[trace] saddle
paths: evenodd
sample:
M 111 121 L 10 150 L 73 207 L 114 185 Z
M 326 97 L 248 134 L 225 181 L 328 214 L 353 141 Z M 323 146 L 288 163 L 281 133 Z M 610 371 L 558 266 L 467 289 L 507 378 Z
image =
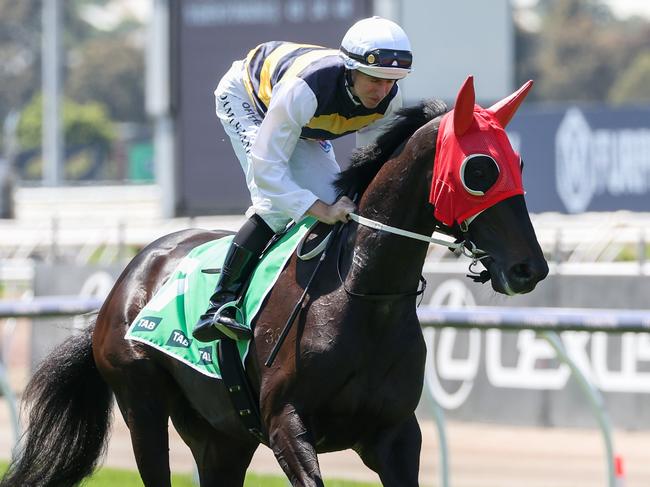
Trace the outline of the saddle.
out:
M 220 267 L 233 236 L 201 244 L 195 248 L 179 262 L 176 268 L 168 277 L 166 281 L 136 317 L 125 334 L 125 338 L 146 344 L 178 360 L 209 377 L 223 379 L 230 393 L 235 408 L 250 432 L 258 439 L 260 428 L 258 405 L 258 398 L 253 398 L 251 386 L 241 380 L 246 377 L 243 364 L 249 349 L 249 342 L 226 340 L 216 342 L 202 343 L 193 339 L 191 332 L 215 286 L 217 275 L 210 270 Z M 242 299 L 238 302 L 243 324 L 250 326 L 260 310 L 278 275 L 283 269 L 300 242 L 316 222 L 312 217 L 302 221 L 292 227 L 276 242 L 266 250 L 265 257 L 258 265 Z M 248 423 L 248 419 L 255 419 L 254 423 Z

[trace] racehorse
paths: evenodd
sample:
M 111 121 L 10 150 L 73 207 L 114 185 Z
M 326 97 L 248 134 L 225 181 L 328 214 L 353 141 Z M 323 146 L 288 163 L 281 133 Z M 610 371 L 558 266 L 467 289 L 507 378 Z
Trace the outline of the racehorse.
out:
M 429 243 L 354 223 L 347 223 L 339 237 L 338 252 L 328 253 L 296 321 L 271 368 L 263 365 L 316 263 L 291 257 L 255 321 L 251 350 L 246 359 L 246 371 L 257 393 L 267 443 L 293 486 L 324 486 L 316 453 L 353 448 L 385 486 L 417 486 L 421 435 L 414 412 L 422 391 L 426 347 L 416 313 L 417 290 Z M 124 339 L 126 329 L 183 257 L 194 247 L 225 234 L 217 231 L 188 230 L 167 235 L 147 246 L 128 264 L 98 312 L 94 325 L 72 338 L 45 360 L 28 385 L 25 397 L 31 404 L 29 424 L 19 452 L 1 486 L 72 486 L 91 473 L 101 457 L 108 435 L 113 395 L 129 429 L 139 472 L 145 486 L 169 487 L 168 418 L 193 452 L 202 485 L 242 486 L 248 465 L 259 443 L 241 424 L 221 380 L 210 378 L 144 344 Z M 337 183 L 340 192 L 360 194 L 357 215 L 422 235 L 431 235 L 437 227 L 464 244 L 466 252 L 481 260 L 496 292 L 507 294 L 530 292 L 549 270 L 534 232 L 521 191 L 485 208 L 474 218 L 443 225 L 431 212 L 450 205 L 454 191 L 443 193 L 433 206 L 430 201 L 434 176 L 433 159 L 448 141 L 441 135 L 445 117 L 459 136 L 473 126 L 472 140 L 487 148 L 491 130 L 502 132 L 530 87 L 530 83 L 486 111 L 475 104 L 472 78 L 467 78 L 450 113 L 442 102 L 428 102 L 403 110 L 399 119 L 375 144 L 354 154 L 351 167 L 342 173 Z M 468 161 L 478 154 L 470 154 L 463 163 L 463 185 L 477 202 L 500 177 L 518 178 L 508 172 L 509 165 L 483 153 L 470 168 Z M 313 230 L 313 245 L 328 232 L 321 224 Z M 509 156 L 516 154 L 502 136 L 500 149 Z M 480 117 L 490 117 L 486 128 L 477 124 Z

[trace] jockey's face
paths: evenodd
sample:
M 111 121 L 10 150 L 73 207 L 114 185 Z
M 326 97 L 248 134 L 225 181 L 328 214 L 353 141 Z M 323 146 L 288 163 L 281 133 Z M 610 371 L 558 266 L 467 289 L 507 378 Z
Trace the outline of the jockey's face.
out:
M 355 69 L 352 73 L 353 86 L 351 90 L 360 100 L 364 107 L 371 109 L 375 108 L 388 94 L 395 83 L 395 80 L 378 78 L 367 75 Z

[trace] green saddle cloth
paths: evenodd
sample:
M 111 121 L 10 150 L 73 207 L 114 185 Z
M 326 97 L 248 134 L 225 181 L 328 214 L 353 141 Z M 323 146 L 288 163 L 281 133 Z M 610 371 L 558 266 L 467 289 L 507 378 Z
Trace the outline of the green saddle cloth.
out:
M 221 268 L 233 236 L 229 236 L 197 246 L 182 260 L 163 285 L 137 316 L 125 334 L 126 339 L 138 341 L 153 347 L 210 377 L 221 378 L 216 353 L 217 342 L 205 343 L 194 340 L 191 333 L 195 324 L 206 309 L 219 277 L 218 273 L 206 273 L 201 270 Z M 267 252 L 254 271 L 247 292 L 237 313 L 239 321 L 250 328 L 266 296 L 272 288 L 289 259 L 304 236 L 317 221 L 309 216 L 295 225 Z M 237 342 L 241 358 L 243 362 L 249 350 L 249 340 Z

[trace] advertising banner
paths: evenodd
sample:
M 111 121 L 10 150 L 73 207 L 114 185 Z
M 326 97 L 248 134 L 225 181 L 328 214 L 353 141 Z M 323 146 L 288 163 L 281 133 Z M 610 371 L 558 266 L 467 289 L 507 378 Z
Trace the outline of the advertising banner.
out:
M 514 146 L 521 152 L 525 165 L 523 176 L 528 206 L 531 212 L 556 211 L 566 213 L 581 213 L 587 211 L 614 211 L 619 210 L 650 211 L 650 106 L 618 108 L 602 106 L 573 106 L 559 107 L 529 106 L 524 105 L 508 127 L 508 133 Z

